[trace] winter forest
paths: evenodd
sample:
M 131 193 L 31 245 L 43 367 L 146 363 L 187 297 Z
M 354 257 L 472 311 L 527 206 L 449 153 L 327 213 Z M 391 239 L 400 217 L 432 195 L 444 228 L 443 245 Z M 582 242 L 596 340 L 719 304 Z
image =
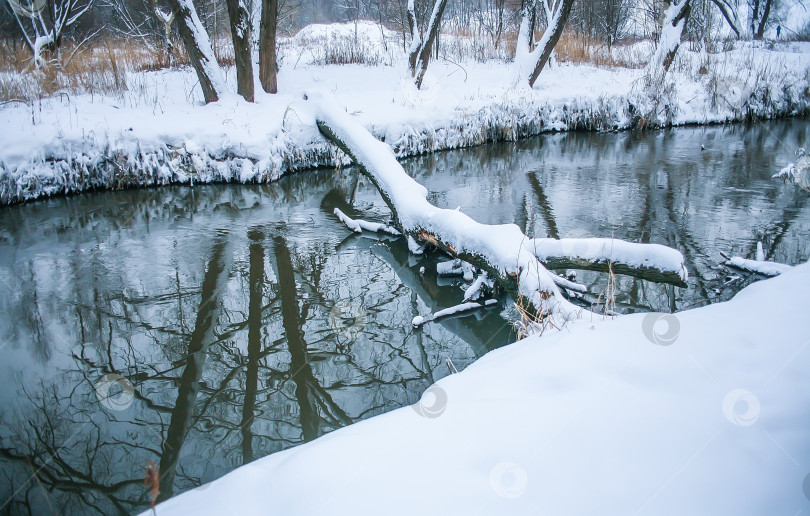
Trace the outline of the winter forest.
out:
M 810 2 L 800 0 L 0 0 L 0 515 L 356 515 L 802 514 L 810 512 L 810 336 L 805 297 L 810 279 Z

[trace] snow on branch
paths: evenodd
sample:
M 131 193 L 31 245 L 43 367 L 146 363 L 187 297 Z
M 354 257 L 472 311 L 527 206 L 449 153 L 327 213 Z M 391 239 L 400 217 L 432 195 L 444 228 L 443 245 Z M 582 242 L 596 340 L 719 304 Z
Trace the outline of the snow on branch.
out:
M 361 233 L 363 230 L 371 232 L 384 232 L 396 236 L 401 236 L 401 233 L 394 228 L 385 224 L 366 221 L 361 219 L 353 219 L 342 212 L 339 208 L 335 208 L 334 211 L 335 216 L 349 229 L 356 233 Z
M 472 302 L 466 302 L 441 310 L 429 315 L 423 316 L 417 316 L 413 318 L 412 325 L 417 328 L 429 322 L 432 322 L 442 318 L 490 306 L 497 304 L 497 300 L 493 299 L 487 299 L 484 303 Z
M 224 74 L 215 57 L 208 34 L 198 15 L 192 0 L 170 0 L 171 9 L 177 13 L 178 27 L 180 34 L 192 65 L 196 72 L 206 103 L 215 102 L 228 92 Z
M 473 281 L 474 267 L 486 272 L 465 292 L 465 302 L 474 299 L 489 277 L 498 282 L 543 327 L 549 325 L 560 328 L 567 320 L 579 317 L 582 309 L 571 303 L 561 294 L 560 287 L 581 292 L 588 289 L 549 272 L 545 264 L 552 268 L 580 268 L 600 270 L 611 268 L 616 273 L 633 275 L 656 281 L 685 285 L 688 276 L 682 253 L 658 244 L 636 244 L 613 239 L 529 239 L 516 224 L 489 225 L 479 223 L 458 210 L 438 208 L 427 201 L 427 190 L 404 171 L 389 146 L 375 138 L 340 106 L 330 94 L 315 90 L 304 97 L 313 104 L 317 125 L 322 134 L 347 154 L 373 183 L 392 212 L 393 224 L 397 230 L 407 236 L 411 251 L 429 244 L 453 256 L 456 260 L 437 264 L 437 274 L 442 275 L 463 274 L 468 281 Z M 345 222 L 351 229 L 358 221 Z
M 681 42 L 691 10 L 690 0 L 673 0 L 665 10 L 663 20 L 659 42 L 647 67 L 648 73 L 656 74 L 661 73 L 663 67 L 663 73 L 668 71 L 673 61 Z
M 316 121 L 322 134 L 349 155 L 377 188 L 392 212 L 395 227 L 405 235 L 437 247 L 484 270 L 525 306 L 529 308 L 538 321 L 560 327 L 568 320 L 578 317 L 582 310 L 568 301 L 560 292 L 551 275 L 532 252 L 530 241 L 516 224 L 493 225 L 481 224 L 460 211 L 438 208 L 427 201 L 427 190 L 404 171 L 388 145 L 375 139 L 364 127 L 357 122 L 326 92 L 309 92 L 305 97 L 313 103 Z
M 614 273 L 633 276 L 651 281 L 685 286 L 688 276 L 683 255 L 677 250 L 658 244 L 635 243 L 609 238 L 575 238 L 561 239 L 539 238 L 531 241 L 529 246 L 537 258 L 549 269 L 580 269 L 606 271 L 611 267 Z
M 544 1 L 544 7 L 548 24 L 540 40 L 532 46 L 532 19 L 535 14 L 536 0 L 527 0 L 522 10 L 522 17 L 518 35 L 515 58 L 516 65 L 520 81 L 528 80 L 529 87 L 533 87 L 539 75 L 552 56 L 553 50 L 560 38 L 570 15 L 574 0 L 561 0 L 550 5 Z
M 800 159 L 795 163 L 790 163 L 778 173 L 771 177 L 781 179 L 785 182 L 790 182 L 795 184 L 803 190 L 810 191 L 810 157 L 807 156 L 805 150 L 802 148 L 796 151 Z
M 775 262 L 746 259 L 738 256 L 734 256 L 726 259 L 725 265 L 739 269 L 771 277 L 782 274 L 792 269 L 792 266 Z

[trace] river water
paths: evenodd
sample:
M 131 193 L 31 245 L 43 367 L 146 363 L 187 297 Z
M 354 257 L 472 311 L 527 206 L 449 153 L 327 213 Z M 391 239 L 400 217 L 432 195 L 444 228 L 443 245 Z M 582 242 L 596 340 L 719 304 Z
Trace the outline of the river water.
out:
M 388 210 L 372 186 L 353 168 L 300 173 L 270 185 L 216 185 L 92 193 L 0 208 L 0 487 L 0 514 L 132 514 L 150 506 L 143 475 L 150 461 L 160 468 L 160 500 L 202 485 L 243 464 L 311 440 L 340 427 L 416 402 L 429 385 L 449 373 L 448 358 L 459 371 L 482 355 L 515 339 L 515 310 L 505 296 L 493 307 L 412 329 L 411 319 L 461 302 L 463 279 L 435 277 L 436 255 L 410 256 L 402 239 L 352 234 L 330 214 L 335 206 L 356 217 L 385 222 Z M 675 129 L 638 134 L 568 133 L 406 159 L 404 168 L 428 189 L 435 205 L 460 209 L 483 223 L 516 223 L 531 237 L 605 236 L 670 245 L 684 253 L 691 275 L 686 289 L 617 276 L 616 312 L 681 310 L 727 299 L 756 278 L 720 267 L 721 252 L 752 256 L 760 240 L 769 259 L 793 264 L 810 259 L 810 200 L 805 192 L 770 178 L 809 140 L 810 122 L 791 120 L 761 124 Z M 607 274 L 579 271 L 576 279 L 590 288 L 584 304 L 596 302 L 608 283 Z

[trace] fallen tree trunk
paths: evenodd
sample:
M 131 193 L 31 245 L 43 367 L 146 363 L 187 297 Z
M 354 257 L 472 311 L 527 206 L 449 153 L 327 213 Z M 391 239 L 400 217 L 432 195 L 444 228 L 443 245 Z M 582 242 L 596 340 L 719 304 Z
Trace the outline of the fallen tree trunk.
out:
M 427 201 L 427 190 L 404 172 L 390 148 L 376 139 L 324 92 L 311 92 L 304 97 L 313 103 L 317 126 L 322 134 L 347 154 L 376 187 L 391 210 L 394 227 L 406 236 L 434 246 L 489 273 L 514 297 L 517 305 L 524 310 L 539 324 L 560 327 L 568 320 L 579 317 L 582 309 L 571 303 L 561 294 L 552 275 L 537 256 L 543 241 L 528 239 L 516 224 L 488 225 L 479 223 L 460 211 L 438 208 Z M 680 265 L 684 260 L 677 251 L 669 250 L 680 256 Z
M 606 272 L 611 269 L 613 273 L 631 276 L 649 281 L 685 287 L 688 275 L 683 256 L 679 251 L 659 244 L 630 243 L 622 240 L 603 238 L 559 239 L 541 238 L 533 240 L 530 246 L 538 259 L 549 269 L 579 269 Z
M 405 235 L 423 241 L 488 272 L 514 297 L 518 306 L 526 310 L 537 323 L 560 327 L 568 320 L 579 316 L 581 309 L 567 300 L 560 292 L 549 273 L 527 245 L 530 241 L 515 224 L 489 225 L 478 223 L 460 211 L 439 208 L 426 201 L 427 190 L 404 172 L 390 148 L 375 138 L 324 92 L 312 92 L 305 97 L 314 103 L 316 123 L 321 133 L 353 159 L 360 169 L 374 184 L 392 212 L 394 227 Z

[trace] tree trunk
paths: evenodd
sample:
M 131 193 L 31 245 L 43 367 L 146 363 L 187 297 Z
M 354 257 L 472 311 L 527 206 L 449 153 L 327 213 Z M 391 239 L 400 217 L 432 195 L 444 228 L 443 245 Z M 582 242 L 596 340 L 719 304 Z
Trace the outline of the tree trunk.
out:
M 260 33 L 259 59 L 260 81 L 265 92 L 273 94 L 277 93 L 277 70 L 276 47 L 277 18 L 278 14 L 278 0 L 262 0 L 262 6 Z
M 495 279 L 515 298 L 516 304 L 538 324 L 557 326 L 572 318 L 579 317 L 581 310 L 563 297 L 550 274 L 537 255 L 541 252 L 551 255 L 555 247 L 577 242 L 530 240 L 514 223 L 492 226 L 479 223 L 459 211 L 438 208 L 427 201 L 427 190 L 405 173 L 388 146 L 376 139 L 325 94 L 315 93 L 309 95 L 315 105 L 315 119 L 321 133 L 350 157 L 373 183 L 392 212 L 393 224 L 410 239 L 418 239 L 484 270 Z M 661 246 L 643 246 L 622 242 L 623 247 L 632 247 L 636 261 L 639 256 L 638 249 L 650 250 L 650 255 L 656 258 L 664 256 L 667 264 L 673 263 L 684 281 L 688 277 L 680 252 Z M 602 249 L 608 239 L 588 239 L 586 251 L 595 243 L 593 252 L 571 253 L 589 258 Z
M 251 61 L 251 26 L 248 12 L 243 0 L 227 0 L 227 5 L 229 16 L 230 26 L 233 43 L 237 76 L 237 93 L 249 102 L 254 102 L 254 94 L 253 71 Z
M 416 74 L 416 65 L 420 49 L 422 45 L 420 33 L 415 12 L 415 0 L 408 0 L 407 15 L 407 21 L 409 29 L 411 33 L 411 45 L 409 51 L 409 70 L 413 78 Z
M 659 68 L 663 67 L 663 73 L 668 72 L 679 48 L 688 20 L 691 10 L 690 0 L 675 0 L 664 9 L 661 35 L 658 44 L 648 65 L 648 71 L 657 77 L 661 72 Z
M 178 27 L 180 34 L 192 65 L 196 72 L 203 94 L 206 103 L 216 102 L 226 90 L 224 77 L 214 55 L 208 35 L 198 16 L 192 0 L 169 0 L 172 10 L 177 13 Z
M 171 68 L 173 64 L 172 62 L 173 54 L 173 44 L 171 40 L 171 21 L 163 21 L 164 29 L 164 36 L 166 53 L 167 67 Z
M 554 48 L 559 40 L 570 15 L 574 0 L 562 0 L 562 4 L 557 9 L 538 46 L 542 48 L 541 52 L 534 68 L 529 77 L 529 85 L 532 87 L 551 56 Z
M 414 78 L 417 88 L 420 89 L 430 60 L 434 43 L 437 41 L 441 24 L 441 19 L 448 0 L 436 0 L 426 32 L 426 39 L 421 45 L 418 52 L 418 58 L 415 64 L 414 70 L 416 74 Z
M 772 0 L 767 0 L 761 17 L 759 21 L 758 28 L 754 37 L 758 40 L 762 40 L 764 36 L 764 33 L 769 16 L 772 4 Z

